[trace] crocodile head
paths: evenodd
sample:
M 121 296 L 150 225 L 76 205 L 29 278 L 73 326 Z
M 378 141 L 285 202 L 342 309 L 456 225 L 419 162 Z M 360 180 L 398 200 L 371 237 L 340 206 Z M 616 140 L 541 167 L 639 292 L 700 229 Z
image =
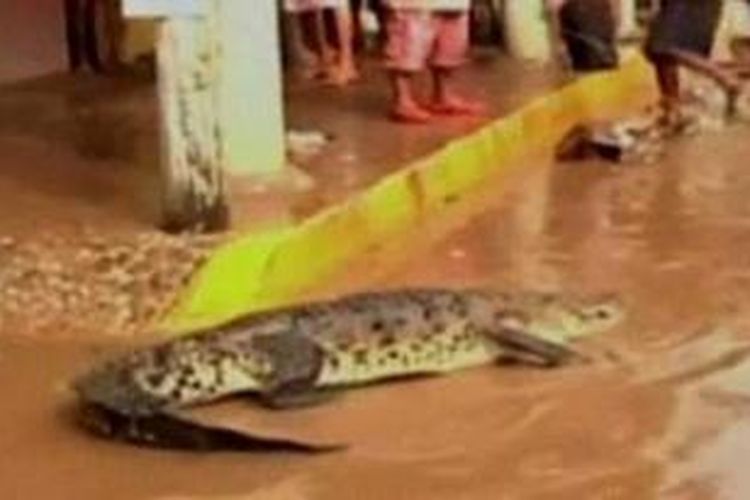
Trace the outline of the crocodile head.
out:
M 615 326 L 625 317 L 625 311 L 621 302 L 615 296 L 586 297 L 566 296 L 544 293 L 528 293 L 516 296 L 504 297 L 497 306 L 502 311 L 508 312 L 503 317 L 503 322 L 510 328 L 520 329 L 530 334 L 555 342 L 563 342 L 605 331 Z

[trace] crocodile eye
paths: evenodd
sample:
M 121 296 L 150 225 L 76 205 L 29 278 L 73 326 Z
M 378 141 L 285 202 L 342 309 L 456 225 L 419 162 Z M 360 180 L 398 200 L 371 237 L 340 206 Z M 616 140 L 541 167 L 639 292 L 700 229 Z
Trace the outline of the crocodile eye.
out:
M 594 312 L 593 314 L 594 318 L 599 319 L 606 319 L 610 317 L 610 312 L 605 308 L 597 308 Z

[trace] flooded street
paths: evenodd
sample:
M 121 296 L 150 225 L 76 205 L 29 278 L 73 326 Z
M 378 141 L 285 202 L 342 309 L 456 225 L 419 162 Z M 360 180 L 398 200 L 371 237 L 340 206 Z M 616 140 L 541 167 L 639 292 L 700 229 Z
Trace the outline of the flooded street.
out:
M 549 164 L 544 159 L 528 160 L 537 164 L 468 201 L 467 214 L 443 229 L 425 224 L 425 233 L 414 236 L 423 242 L 391 262 L 364 262 L 342 280 L 339 290 L 414 285 L 466 286 L 470 285 L 618 294 L 626 305 L 630 318 L 613 332 L 581 343 L 580 349 L 591 354 L 594 362 L 550 371 L 494 366 L 442 378 L 400 383 L 352 392 L 324 407 L 265 416 L 300 433 L 326 434 L 352 444 L 349 451 L 312 458 L 286 455 L 195 455 L 145 450 L 94 440 L 72 428 L 64 409 L 71 398 L 64 383 L 103 354 L 121 347 L 76 339 L 35 340 L 7 331 L 0 341 L 0 376 L 4 389 L 0 439 L 0 482 L 3 499 L 59 498 L 124 500 L 373 499 L 745 499 L 750 497 L 750 482 L 744 468 L 750 457 L 750 283 L 750 180 L 745 171 L 750 151 L 746 128 L 735 126 L 721 133 L 681 139 L 668 147 L 667 157 L 655 165 Z M 248 403 L 233 403 L 236 414 Z

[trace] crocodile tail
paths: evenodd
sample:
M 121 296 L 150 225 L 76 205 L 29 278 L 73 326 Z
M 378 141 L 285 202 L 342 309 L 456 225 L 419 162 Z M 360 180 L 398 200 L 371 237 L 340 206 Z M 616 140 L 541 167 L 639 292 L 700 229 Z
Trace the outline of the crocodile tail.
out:
M 156 413 L 152 415 L 127 416 L 100 405 L 92 404 L 83 404 L 77 421 L 89 431 L 106 438 L 154 448 L 208 452 L 231 451 L 254 452 L 290 452 L 314 454 L 343 450 L 346 446 L 331 444 L 316 444 L 288 438 L 264 436 L 201 423 L 182 415 L 174 413 Z

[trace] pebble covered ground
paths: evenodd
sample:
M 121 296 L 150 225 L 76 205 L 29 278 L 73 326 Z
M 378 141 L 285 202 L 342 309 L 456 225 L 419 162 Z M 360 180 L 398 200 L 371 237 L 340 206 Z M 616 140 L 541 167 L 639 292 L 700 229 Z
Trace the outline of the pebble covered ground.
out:
M 126 336 L 146 332 L 153 323 L 174 301 L 177 295 L 213 249 L 226 237 L 187 234 L 176 236 L 155 232 L 144 232 L 136 234 L 105 238 L 86 234 L 70 238 L 54 237 L 19 240 L 9 237 L 0 237 L 0 330 L 11 330 L 22 335 L 90 334 L 97 336 Z

